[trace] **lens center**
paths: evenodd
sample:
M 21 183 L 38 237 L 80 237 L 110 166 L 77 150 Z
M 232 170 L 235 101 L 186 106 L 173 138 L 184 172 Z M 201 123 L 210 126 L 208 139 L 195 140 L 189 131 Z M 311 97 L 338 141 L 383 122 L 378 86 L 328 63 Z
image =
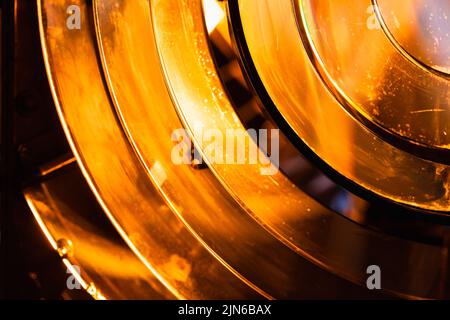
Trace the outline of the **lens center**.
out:
M 445 77 L 450 76 L 450 1 L 446 0 L 373 0 L 376 11 L 382 28 L 393 43 L 402 53 L 403 55 L 414 63 L 418 64 Z

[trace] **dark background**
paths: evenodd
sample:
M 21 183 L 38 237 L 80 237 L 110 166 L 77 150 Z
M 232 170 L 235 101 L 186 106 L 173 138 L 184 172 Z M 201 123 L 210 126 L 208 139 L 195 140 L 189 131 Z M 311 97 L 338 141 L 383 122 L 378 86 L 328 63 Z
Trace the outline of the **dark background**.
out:
M 0 225 L 1 229 L 0 240 L 0 299 L 24 299 L 28 300 L 55 299 L 88 298 L 87 294 L 82 290 L 68 291 L 65 286 L 67 276 L 65 268 L 57 254 L 50 246 L 35 221 L 24 200 L 21 190 L 32 180 L 38 166 L 67 151 L 68 147 L 57 118 L 49 89 L 40 47 L 36 2 L 32 0 L 1 0 L 1 61 L 0 68 L 1 72 L 0 139 L 0 184 Z

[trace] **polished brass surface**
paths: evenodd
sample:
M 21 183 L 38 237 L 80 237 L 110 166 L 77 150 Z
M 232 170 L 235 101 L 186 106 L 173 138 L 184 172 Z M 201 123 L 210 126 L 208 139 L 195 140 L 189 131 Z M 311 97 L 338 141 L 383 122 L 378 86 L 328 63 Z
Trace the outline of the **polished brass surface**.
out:
M 415 255 L 416 250 L 432 255 L 431 247 L 386 236 L 363 228 L 329 211 L 306 195 L 279 172 L 272 176 L 261 176 L 258 166 L 244 164 L 233 168 L 213 162 L 209 164 L 210 168 L 239 202 L 245 206 L 252 217 L 293 250 L 322 266 L 340 275 L 357 282 L 363 282 L 362 265 L 354 258 L 358 256 L 377 261 L 383 266 L 392 270 L 392 274 L 397 274 L 385 285 L 395 292 L 405 293 L 402 287 L 409 281 L 400 277 L 392 263 L 393 257 L 404 258 L 403 254 Z M 242 128 L 242 124 L 236 115 L 219 80 L 205 39 L 207 30 L 201 22 L 202 10 L 200 4 L 194 1 L 154 1 L 152 5 L 158 48 L 171 92 L 181 117 L 200 149 L 205 148 L 195 127 L 199 121 L 205 128 L 214 127 L 224 131 L 228 128 Z M 330 243 L 346 245 L 345 243 L 366 243 L 374 247 L 365 248 L 349 246 L 342 252 L 326 249 Z M 419 296 L 429 294 L 429 287 L 419 288 L 421 284 L 413 290 L 419 290 L 414 295 Z M 250 14 L 260 4 L 245 2 L 248 6 L 245 11 Z M 342 234 L 323 234 L 323 230 L 328 228 L 333 231 L 342 230 Z M 446 259 L 438 248 L 435 258 Z M 397 253 L 388 257 L 383 247 Z M 413 266 L 427 269 L 429 265 Z M 178 50 L 172 50 L 175 42 Z M 429 273 L 424 270 L 420 273 Z
M 450 14 L 450 8 L 442 2 L 435 1 L 426 6 L 418 2 L 390 1 L 373 2 L 365 0 L 355 1 L 350 11 L 345 0 L 332 2 L 300 0 L 297 7 L 299 12 L 299 25 L 304 37 L 305 45 L 315 66 L 330 89 L 350 112 L 355 112 L 366 119 L 366 123 L 372 123 L 391 134 L 391 138 L 399 137 L 409 143 L 442 152 L 442 161 L 447 161 L 449 144 L 450 102 L 450 83 L 448 78 L 436 74 L 431 67 L 423 69 L 395 38 L 399 38 L 405 45 L 411 47 L 410 43 L 421 44 L 409 49 L 418 53 L 427 51 L 429 39 L 437 38 L 437 43 L 442 42 L 442 47 L 448 46 L 449 38 L 445 34 L 446 27 L 445 16 Z M 441 60 L 448 60 L 448 49 L 435 47 L 434 51 L 442 55 Z M 430 28 L 435 29 L 435 33 L 442 27 L 441 35 L 420 35 Z M 439 162 L 440 158 L 436 157 L 432 159 Z M 387 27 L 385 16 L 388 22 L 391 27 Z M 397 37 L 392 32 L 398 33 Z
M 177 213 L 195 235 L 214 252 L 217 257 L 264 296 L 280 298 L 297 297 L 304 295 L 296 283 L 301 282 L 303 275 L 297 271 L 304 268 L 304 259 L 298 256 L 256 224 L 223 188 L 209 170 L 195 171 L 189 165 L 179 166 L 174 164 L 171 159 L 171 151 L 173 144 L 171 137 L 173 130 L 182 127 L 166 87 L 151 32 L 147 39 L 140 36 L 147 30 L 152 30 L 149 6 L 147 1 L 126 2 L 117 0 L 111 1 L 98 0 L 94 1 L 103 61 L 115 102 L 122 120 L 148 172 L 149 176 L 160 191 L 173 211 Z M 154 171 L 155 165 L 165 172 L 163 182 Z M 136 84 L 132 86 L 122 86 L 123 82 Z M 255 249 L 269 246 L 270 251 Z M 124 58 L 123 52 L 130 52 Z M 260 266 L 255 271 L 254 264 Z
M 61 256 L 65 265 L 73 274 L 81 286 L 85 289 L 96 299 L 169 299 L 174 297 L 139 260 L 130 249 L 117 234 L 111 234 L 92 222 L 98 219 L 105 219 L 103 213 L 99 208 L 92 205 L 92 200 L 85 194 L 89 194 L 89 190 L 79 190 L 78 187 L 83 188 L 82 176 L 78 169 L 73 168 L 68 171 L 60 174 L 55 178 L 25 190 L 25 197 L 37 221 L 51 245 Z M 85 183 L 84 188 L 89 189 Z M 73 186 L 69 190 L 68 186 Z
M 393 45 L 406 59 L 429 72 L 433 72 L 441 77 L 448 78 L 450 75 L 450 35 L 448 31 L 450 27 L 448 17 L 450 13 L 450 7 L 448 1 L 442 0 L 431 1 L 417 0 L 413 0 L 406 3 L 399 0 L 392 1 L 380 0 L 372 0 L 379 24 Z
M 395 12 L 402 25 L 422 9 L 423 1 L 405 7 L 396 1 L 358 0 L 349 10 L 348 1 L 268 0 L 223 1 L 209 0 L 37 0 L 41 41 L 47 73 L 57 112 L 72 151 L 41 167 L 37 177 L 23 193 L 43 233 L 81 284 L 95 299 L 240 299 L 381 298 L 436 299 L 449 298 L 449 244 L 450 182 L 448 152 L 449 97 L 445 37 L 442 33 L 432 52 L 411 42 L 410 37 L 421 30 L 418 20 L 406 29 L 396 29 L 397 21 L 388 12 Z M 203 130 L 211 130 L 223 137 L 237 131 L 245 150 L 256 150 L 256 163 L 249 161 L 253 154 L 238 149 L 213 149 Z M 197 157 L 181 164 L 174 161 L 174 149 L 180 141 L 180 131 L 193 141 L 187 152 Z M 367 290 L 368 265 L 378 265 L 382 271 L 382 291 Z M 80 8 L 81 28 L 70 29 L 65 25 L 73 7 Z M 250 133 L 261 128 L 274 130 L 267 145 Z M 318 175 L 308 183 L 298 166 L 305 166 Z M 217 150 L 225 151 L 221 159 L 245 159 L 239 163 L 221 162 Z M 277 147 L 276 135 L 280 135 L 281 147 L 268 155 L 265 149 Z M 327 197 L 319 193 L 326 188 L 335 192 Z
M 428 161 L 397 148 L 374 134 L 358 121 L 351 117 L 324 85 L 318 76 L 303 45 L 298 26 L 297 15 L 293 9 L 292 1 L 283 0 L 279 1 L 240 1 L 239 6 L 243 28 L 250 53 L 259 75 L 276 107 L 295 133 L 325 162 L 341 174 L 370 191 L 394 201 L 424 209 L 448 212 L 450 208 L 448 186 L 448 166 L 444 164 Z M 361 59 L 371 61 L 367 53 L 361 53 Z
M 218 261 L 190 234 L 181 221 L 176 218 L 148 179 L 144 169 L 140 164 L 118 123 L 105 88 L 100 68 L 97 61 L 95 35 L 91 32 L 93 27 L 90 19 L 83 19 L 81 29 L 74 32 L 66 28 L 66 8 L 74 1 L 40 1 L 41 33 L 48 73 L 60 117 L 72 148 L 87 180 L 98 200 L 118 231 L 135 253 L 163 284 L 178 298 L 244 298 L 253 296 L 252 290 L 245 285 Z M 84 1 L 76 1 L 85 17 L 90 17 L 92 8 L 90 4 Z M 216 290 L 218 286 L 222 287 L 220 292 Z

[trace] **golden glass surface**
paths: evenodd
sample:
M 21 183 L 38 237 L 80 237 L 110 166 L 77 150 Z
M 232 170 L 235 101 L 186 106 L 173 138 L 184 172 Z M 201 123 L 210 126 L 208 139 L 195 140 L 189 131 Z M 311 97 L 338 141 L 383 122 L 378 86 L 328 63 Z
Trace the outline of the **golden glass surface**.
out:
M 94 2 L 103 62 L 115 103 L 123 123 L 150 178 L 167 203 L 200 241 L 205 245 L 245 282 L 266 297 L 294 297 L 299 294 L 297 285 L 292 280 L 299 276 L 295 264 L 303 265 L 303 259 L 269 234 L 246 214 L 245 209 L 233 199 L 209 170 L 196 170 L 188 165 L 177 165 L 172 162 L 171 153 L 174 144 L 171 139 L 173 130 L 184 127 L 179 119 L 166 86 L 152 32 L 152 26 L 148 1 L 139 1 L 129 2 L 121 0 L 99 0 Z M 155 171 L 155 163 L 164 174 L 163 181 Z M 272 251 L 260 252 L 255 247 L 271 247 Z M 123 82 L 135 85 L 123 86 Z M 254 267 L 255 263 L 259 266 L 257 271 Z M 147 38 L 142 38 L 142 34 L 147 34 Z M 273 252 L 277 252 L 276 262 Z M 115 32 L 109 32 L 114 28 Z
M 270 97 L 284 119 L 307 146 L 327 164 L 342 175 L 366 189 L 391 200 L 424 209 L 447 212 L 450 208 L 448 165 L 424 159 L 396 147 L 374 133 L 348 113 L 349 109 L 344 107 L 336 97 L 341 93 L 333 94 L 329 87 L 325 86 L 315 67 L 322 63 L 314 58 L 320 56 L 304 48 L 299 26 L 301 17 L 296 12 L 294 3 L 288 0 L 278 1 L 239 1 L 239 9 L 247 45 L 258 73 Z M 352 59 L 346 58 L 348 64 L 374 65 L 371 55 L 380 51 L 372 50 L 357 55 L 356 51 L 351 52 Z M 331 33 L 321 32 L 321 37 L 334 35 L 342 37 L 338 44 L 343 45 L 349 41 L 354 41 L 345 25 L 343 30 L 333 29 Z M 342 72 L 356 72 L 364 69 L 347 66 L 347 68 L 336 67 L 335 70 Z M 370 0 L 355 3 L 355 8 L 364 8 L 362 15 L 366 15 L 365 10 L 370 4 Z M 345 58 L 338 59 L 339 53 L 328 49 L 329 61 L 340 61 Z M 348 82 L 356 91 L 362 82 L 356 77 Z M 359 23 L 354 25 L 355 29 L 365 29 L 367 25 Z M 328 15 L 322 14 L 321 17 L 332 17 L 339 22 L 339 15 Z M 440 120 L 443 125 L 448 126 L 448 117 L 444 117 Z M 335 1 L 331 6 L 338 6 L 344 2 Z M 361 87 L 360 94 L 367 94 L 367 90 Z M 326 6 L 325 2 L 318 1 L 314 4 Z M 358 43 L 357 48 L 368 47 L 369 42 L 362 46 Z M 328 48 L 330 44 L 324 43 L 324 47 Z M 449 92 L 444 90 L 444 96 Z
M 174 297 L 150 271 L 139 260 L 117 233 L 112 236 L 110 232 L 96 226 L 86 215 L 95 215 L 95 220 L 99 216 L 104 218 L 102 210 L 85 212 L 90 206 L 91 199 L 82 191 L 76 188 L 68 189 L 66 185 L 79 186 L 79 182 L 83 179 L 80 172 L 73 167 L 69 172 L 60 175 L 56 178 L 25 190 L 25 197 L 39 225 L 44 232 L 51 245 L 60 255 L 64 263 L 82 287 L 96 299 L 173 299 Z M 80 191 L 74 196 L 74 191 Z M 71 282 L 74 286 L 76 282 Z
M 366 229 L 362 229 L 353 223 L 326 209 L 294 185 L 280 172 L 270 176 L 261 175 L 258 165 L 245 164 L 233 167 L 212 161 L 208 157 L 209 153 L 202 153 L 212 171 L 239 203 L 243 205 L 254 219 L 294 251 L 324 268 L 358 283 L 362 282 L 360 264 L 355 261 L 355 256 L 373 255 L 374 259 L 381 261 L 388 257 L 372 248 L 365 251 L 360 247 L 347 246 L 345 252 L 324 249 L 331 243 L 341 243 L 339 234 L 325 235 L 321 232 L 328 227 L 334 230 L 343 230 L 342 237 L 351 243 L 383 243 L 394 250 L 408 255 L 417 250 L 428 250 L 414 244 L 383 237 Z M 203 12 L 200 4 L 195 1 L 153 1 L 152 6 L 153 22 L 156 35 L 156 41 L 169 89 L 180 117 L 201 152 L 207 145 L 196 128 L 199 122 L 205 128 L 213 127 L 223 132 L 230 128 L 242 129 L 243 125 L 236 115 L 218 76 L 207 41 L 208 33 L 202 18 Z M 252 3 L 245 1 L 245 12 L 250 15 L 259 13 L 254 9 L 264 6 L 263 1 Z M 391 279 L 392 291 L 399 291 L 405 279 Z M 262 27 L 254 22 L 251 27 L 246 25 L 247 29 L 258 35 L 269 34 L 253 28 Z M 273 63 L 265 65 L 274 72 L 281 69 L 273 69 Z M 318 228 L 318 221 L 324 224 Z M 350 158 L 351 154 L 345 155 Z
M 87 181 L 109 218 L 132 250 L 163 284 L 178 298 L 212 298 L 216 297 L 241 298 L 248 297 L 251 291 L 202 246 L 170 210 L 149 180 L 118 122 L 105 87 L 100 68 L 97 62 L 95 38 L 88 19 L 83 19 L 81 29 L 74 33 L 66 28 L 66 9 L 73 1 L 63 1 L 57 2 L 44 0 L 39 2 L 42 40 L 48 73 L 58 111 L 68 138 Z M 92 15 L 92 6 L 85 1 L 76 1 L 86 18 Z M 221 292 L 216 291 L 217 286 L 222 288 Z
M 433 222 L 416 225 L 415 215 L 444 219 L 450 211 L 450 175 L 448 153 L 449 98 L 446 47 L 448 34 L 438 33 L 438 40 L 422 39 L 423 48 L 411 40 L 424 30 L 420 20 L 407 20 L 437 7 L 425 7 L 426 1 L 414 0 L 409 5 L 381 0 L 357 0 L 349 8 L 348 1 L 270 0 L 221 1 L 211 0 L 37 0 L 44 60 L 56 108 L 73 155 L 69 161 L 53 164 L 40 172 L 49 179 L 23 191 L 41 229 L 70 270 L 79 265 L 84 272 L 76 278 L 97 299 L 271 299 L 333 298 L 366 296 L 367 264 L 377 264 L 383 271 L 383 292 L 390 296 L 415 299 L 449 297 L 449 292 L 445 285 L 449 270 L 445 226 Z M 299 140 L 337 176 L 369 194 L 358 202 L 363 219 L 355 220 L 312 196 L 264 152 L 248 131 L 223 73 L 212 40 L 214 31 L 219 31 L 234 59 L 228 73 L 236 76 L 273 127 L 285 134 L 284 141 Z M 212 129 L 224 136 L 231 130 L 240 131 L 248 149 L 255 147 L 262 162 L 233 164 L 218 161 L 210 151 L 211 141 L 205 140 L 202 129 Z M 402 230 L 411 228 L 413 235 L 375 227 L 365 215 L 375 200 L 412 213 Z M 179 137 L 174 132 L 184 128 L 205 164 L 173 162 L 173 151 Z M 65 27 L 69 4 L 81 7 L 81 28 L 73 31 Z M 100 228 L 85 212 L 95 207 L 95 215 L 104 215 Z M 442 26 L 441 15 L 424 26 Z M 81 173 L 72 168 L 69 172 L 58 172 L 67 165 L 79 166 Z M 442 242 L 424 241 L 428 232 Z M 63 187 L 64 183 L 76 185 L 75 193 Z M 281 118 L 271 118 L 274 107 Z M 261 81 L 262 89 L 255 85 L 255 77 Z M 242 156 L 234 149 L 230 158 Z M 78 191 L 86 196 L 77 200 Z M 269 99 L 261 98 L 263 89 Z M 435 47 L 429 51 L 428 41 Z
M 373 0 L 374 10 L 378 18 L 379 26 L 385 33 L 396 49 L 407 59 L 428 71 L 436 73 L 437 75 L 448 79 L 450 72 L 450 35 L 448 31 L 450 28 L 450 6 L 448 1 L 442 0 L 429 1 L 423 0 L 413 0 L 406 2 L 398 0 L 391 1 L 383 0 Z
M 448 33 L 445 35 L 448 25 L 444 16 L 450 15 L 450 7 L 442 1 L 378 1 L 372 2 L 365 0 L 355 1 L 350 9 L 346 1 L 319 1 L 299 0 L 298 5 L 300 27 L 305 36 L 306 48 L 310 51 L 311 59 L 327 85 L 341 103 L 351 112 L 357 112 L 356 117 L 361 117 L 390 134 L 412 144 L 439 150 L 448 150 L 450 146 L 449 126 L 450 122 L 450 83 L 449 78 L 431 71 L 436 67 L 423 67 L 414 56 L 424 56 L 431 66 L 448 63 L 450 49 Z M 440 56 L 432 56 L 432 52 L 438 52 Z M 442 157 L 450 157 L 447 151 Z M 428 43 L 434 39 L 435 44 Z M 408 51 L 415 52 L 412 56 Z

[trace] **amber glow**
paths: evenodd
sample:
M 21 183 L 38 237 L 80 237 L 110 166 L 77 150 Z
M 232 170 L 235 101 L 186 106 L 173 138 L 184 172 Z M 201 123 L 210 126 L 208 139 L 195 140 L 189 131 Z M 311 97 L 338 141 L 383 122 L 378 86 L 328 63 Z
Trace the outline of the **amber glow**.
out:
M 241 109 L 258 106 L 264 109 L 267 102 L 252 85 L 255 77 L 236 77 L 248 71 L 236 41 L 244 41 L 258 77 L 281 117 L 299 140 L 336 173 L 373 195 L 432 214 L 450 212 L 448 166 L 399 149 L 370 130 L 356 113 L 387 127 L 391 125 L 378 119 L 380 110 L 368 106 L 365 99 L 378 101 L 380 93 L 393 87 L 374 87 L 372 81 L 396 80 L 388 77 L 379 52 L 354 50 L 354 42 L 369 48 L 371 31 L 357 28 L 367 17 L 366 9 L 372 0 L 356 1 L 354 9 L 360 8 L 364 14 L 353 26 L 358 37 L 352 38 L 339 19 L 327 21 L 330 12 L 341 12 L 343 0 L 321 6 L 308 1 L 274 0 L 237 0 L 239 17 L 233 16 L 225 1 L 149 0 L 39 0 L 40 34 L 47 71 L 58 114 L 74 156 L 40 168 L 42 177 L 59 177 L 25 190 L 27 201 L 40 227 L 54 249 L 61 253 L 64 263 L 86 290 L 98 299 L 274 299 L 302 299 L 307 289 L 342 285 L 365 286 L 365 262 L 377 261 L 389 276 L 384 283 L 386 291 L 395 296 L 414 298 L 438 297 L 442 292 L 435 284 L 437 276 L 443 277 L 442 264 L 446 261 L 441 247 L 408 240 L 354 222 L 334 211 L 333 206 L 311 196 L 261 150 L 261 143 L 249 136 Z M 242 132 L 249 149 L 255 150 L 264 161 L 232 164 L 214 161 L 199 128 L 214 129 L 225 136 L 230 130 Z M 176 141 L 172 134 L 178 130 L 185 130 L 205 165 L 173 162 L 172 153 Z M 65 6 L 80 5 L 83 16 L 81 29 L 73 32 L 65 27 Z M 441 140 L 431 133 L 425 138 L 417 133 L 422 129 L 417 126 L 409 131 L 396 133 L 428 145 L 438 146 Z M 444 114 L 437 114 L 423 125 L 437 132 L 448 125 L 448 105 L 443 105 Z M 75 198 L 61 187 L 66 180 L 93 197 Z M 434 75 L 428 79 L 436 88 L 430 94 L 442 94 L 448 82 Z M 232 95 L 236 80 L 250 97 L 241 101 Z M 242 23 L 243 39 L 237 39 L 233 26 L 238 20 Z M 387 45 L 388 41 L 380 30 L 375 31 L 380 44 Z M 267 167 L 278 168 L 273 175 L 260 174 Z M 370 205 L 350 206 L 349 215 Z M 335 27 L 325 31 L 326 21 L 335 23 Z M 387 57 L 399 53 L 389 46 Z M 302 33 L 301 22 L 307 23 L 307 34 Z M 61 175 L 61 168 L 76 167 Z M 229 57 L 222 57 L 217 50 L 224 50 Z M 111 225 L 106 233 L 100 226 Z M 386 105 L 397 107 L 387 98 Z M 422 257 L 417 263 L 409 263 L 417 257 Z M 305 41 L 315 43 L 309 49 Z M 356 67 L 367 64 L 365 71 Z
M 219 4 L 214 0 L 203 0 L 203 5 L 205 12 L 206 21 L 206 25 L 208 33 L 212 33 L 219 24 L 225 17 L 225 14 L 223 10 Z

